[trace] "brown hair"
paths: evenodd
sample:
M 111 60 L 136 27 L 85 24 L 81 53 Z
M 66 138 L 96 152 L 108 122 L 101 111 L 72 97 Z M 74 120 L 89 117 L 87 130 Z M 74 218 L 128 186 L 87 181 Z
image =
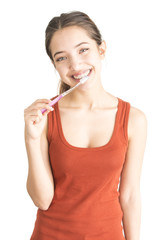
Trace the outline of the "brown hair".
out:
M 55 17 L 49 22 L 45 32 L 45 43 L 46 51 L 53 63 L 54 61 L 51 52 L 50 47 L 50 43 L 53 36 L 55 32 L 66 27 L 74 26 L 78 26 L 83 28 L 86 31 L 90 38 L 96 41 L 97 45 L 100 45 L 102 42 L 102 38 L 99 30 L 95 24 L 89 17 L 88 15 L 82 12 L 78 11 L 74 11 L 67 13 L 63 13 L 59 16 Z M 59 94 L 69 89 L 71 87 L 62 81 L 60 81 L 59 85 Z

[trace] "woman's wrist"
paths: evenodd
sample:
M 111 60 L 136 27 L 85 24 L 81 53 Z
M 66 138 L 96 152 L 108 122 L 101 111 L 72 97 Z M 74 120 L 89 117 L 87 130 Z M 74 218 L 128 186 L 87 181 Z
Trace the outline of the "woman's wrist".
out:
M 33 138 L 29 136 L 25 135 L 25 143 L 28 145 L 33 145 L 31 144 L 35 145 L 33 144 L 38 145 L 39 145 L 41 140 L 41 137 L 35 138 Z

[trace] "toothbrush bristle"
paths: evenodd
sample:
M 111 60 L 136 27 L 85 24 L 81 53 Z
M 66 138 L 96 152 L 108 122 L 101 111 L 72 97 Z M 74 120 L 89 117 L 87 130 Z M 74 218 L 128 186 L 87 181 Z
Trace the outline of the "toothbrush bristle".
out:
M 85 83 L 87 81 L 88 77 L 87 75 L 86 77 L 85 77 L 80 80 L 81 84 Z

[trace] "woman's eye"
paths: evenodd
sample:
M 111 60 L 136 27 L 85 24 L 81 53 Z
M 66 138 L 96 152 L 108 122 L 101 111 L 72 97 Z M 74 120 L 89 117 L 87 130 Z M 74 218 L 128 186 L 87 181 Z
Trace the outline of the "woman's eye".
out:
M 88 48 L 84 48 L 80 50 L 81 53 L 84 52 L 88 51 L 90 49 Z
M 63 61 L 65 58 L 66 57 L 61 57 L 59 58 L 55 61 L 59 62 Z

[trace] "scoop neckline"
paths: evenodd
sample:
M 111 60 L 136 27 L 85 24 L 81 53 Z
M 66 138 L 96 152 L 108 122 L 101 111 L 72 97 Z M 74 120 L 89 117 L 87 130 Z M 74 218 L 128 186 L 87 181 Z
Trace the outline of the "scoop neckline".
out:
M 56 105 L 56 110 L 58 121 L 58 128 L 61 141 L 62 139 L 63 144 L 70 148 L 74 150 L 81 151 L 98 151 L 103 149 L 109 146 L 110 146 L 114 139 L 116 133 L 118 122 L 120 112 L 121 100 L 121 99 L 117 97 L 118 101 L 117 108 L 117 110 L 115 118 L 114 126 L 113 130 L 112 135 L 108 142 L 104 145 L 96 147 L 90 147 L 92 148 L 86 147 L 79 147 L 71 145 L 66 139 L 64 135 L 61 119 L 59 107 L 58 102 L 54 105 Z

